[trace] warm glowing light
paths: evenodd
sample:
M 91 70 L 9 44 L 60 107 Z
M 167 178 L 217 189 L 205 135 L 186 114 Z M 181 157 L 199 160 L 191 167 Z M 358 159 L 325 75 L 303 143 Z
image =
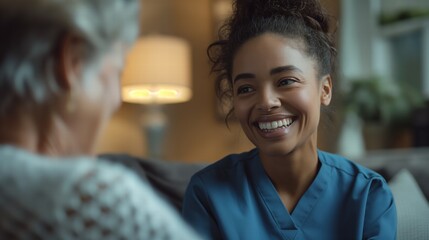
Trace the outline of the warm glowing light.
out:
M 191 63 L 190 48 L 188 44 L 181 39 L 174 37 L 156 35 L 147 37 L 140 38 L 130 52 L 124 71 L 122 83 L 122 98 L 125 102 L 149 104 L 159 104 L 183 102 L 190 100 L 192 95 L 191 88 Z
M 191 96 L 191 92 L 189 88 L 177 86 L 157 85 L 140 85 L 138 86 L 124 86 L 122 89 L 122 95 L 123 101 L 128 102 L 134 103 L 155 104 L 163 104 L 180 102 L 184 102 L 190 100 Z

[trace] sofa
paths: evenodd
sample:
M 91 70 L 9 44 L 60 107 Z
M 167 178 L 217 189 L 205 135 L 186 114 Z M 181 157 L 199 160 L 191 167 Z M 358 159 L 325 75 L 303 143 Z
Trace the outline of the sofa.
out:
M 386 180 L 390 186 L 396 202 L 398 217 L 398 240 L 429 240 L 429 148 L 420 148 L 418 149 L 390 150 L 369 152 L 364 157 L 353 160 L 380 173 Z M 193 173 L 205 167 L 209 163 L 199 163 L 201 164 L 156 160 L 144 159 L 124 154 L 103 154 L 100 158 L 105 160 L 119 163 L 128 167 L 137 173 L 143 181 L 149 182 L 157 192 L 180 212 L 182 201 L 186 187 Z

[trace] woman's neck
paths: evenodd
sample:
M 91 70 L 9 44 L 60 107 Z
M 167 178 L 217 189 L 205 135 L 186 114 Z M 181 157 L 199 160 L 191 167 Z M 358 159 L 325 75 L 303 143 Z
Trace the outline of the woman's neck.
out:
M 74 152 L 72 147 L 71 140 L 65 137 L 70 130 L 63 124 L 60 118 L 52 116 L 52 114 L 40 112 L 37 114 L 26 113 L 22 111 L 19 113 L 15 113 L 4 118 L 0 118 L 0 144 L 12 145 L 37 154 L 52 156 L 64 156 L 69 155 Z
M 307 182 L 313 179 L 317 173 L 318 159 L 317 153 L 317 149 L 309 149 L 305 151 L 300 151 L 296 150 L 284 156 L 261 156 L 264 168 L 266 172 L 276 186 L 277 188 L 292 192 L 295 190 L 292 188 L 299 186 L 301 182 Z
M 293 151 L 286 155 L 282 156 L 271 156 L 260 154 L 261 160 L 265 170 L 277 191 L 281 200 L 291 214 L 299 200 L 309 187 L 315 178 L 319 168 L 319 164 L 316 145 L 310 144 Z

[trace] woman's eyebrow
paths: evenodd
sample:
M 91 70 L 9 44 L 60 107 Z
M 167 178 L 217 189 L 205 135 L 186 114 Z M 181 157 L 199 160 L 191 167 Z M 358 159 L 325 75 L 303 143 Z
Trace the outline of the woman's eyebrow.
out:
M 270 75 L 274 75 L 283 72 L 295 71 L 298 72 L 303 73 L 303 71 L 295 66 L 291 65 L 285 65 L 287 66 L 282 66 L 274 68 L 270 71 Z M 245 79 L 254 78 L 256 77 L 255 74 L 249 73 L 243 73 L 239 74 L 234 78 L 233 83 L 241 79 Z
M 270 75 L 279 74 L 277 73 L 292 71 L 296 71 L 302 73 L 303 73 L 303 71 L 295 66 L 291 65 L 285 65 L 287 66 L 282 66 L 274 68 L 270 71 Z
M 233 83 L 234 83 L 239 80 L 242 79 L 244 79 L 255 78 L 255 74 L 247 73 L 242 73 L 240 74 L 239 74 L 234 78 Z

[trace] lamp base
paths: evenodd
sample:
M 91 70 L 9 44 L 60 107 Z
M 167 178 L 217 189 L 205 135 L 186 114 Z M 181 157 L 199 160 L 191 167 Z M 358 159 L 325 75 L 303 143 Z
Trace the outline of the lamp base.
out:
M 146 138 L 147 146 L 147 157 L 150 159 L 162 159 L 164 137 L 166 129 L 167 123 L 166 117 L 160 105 L 148 105 L 142 113 L 141 121 L 142 125 L 142 129 Z

